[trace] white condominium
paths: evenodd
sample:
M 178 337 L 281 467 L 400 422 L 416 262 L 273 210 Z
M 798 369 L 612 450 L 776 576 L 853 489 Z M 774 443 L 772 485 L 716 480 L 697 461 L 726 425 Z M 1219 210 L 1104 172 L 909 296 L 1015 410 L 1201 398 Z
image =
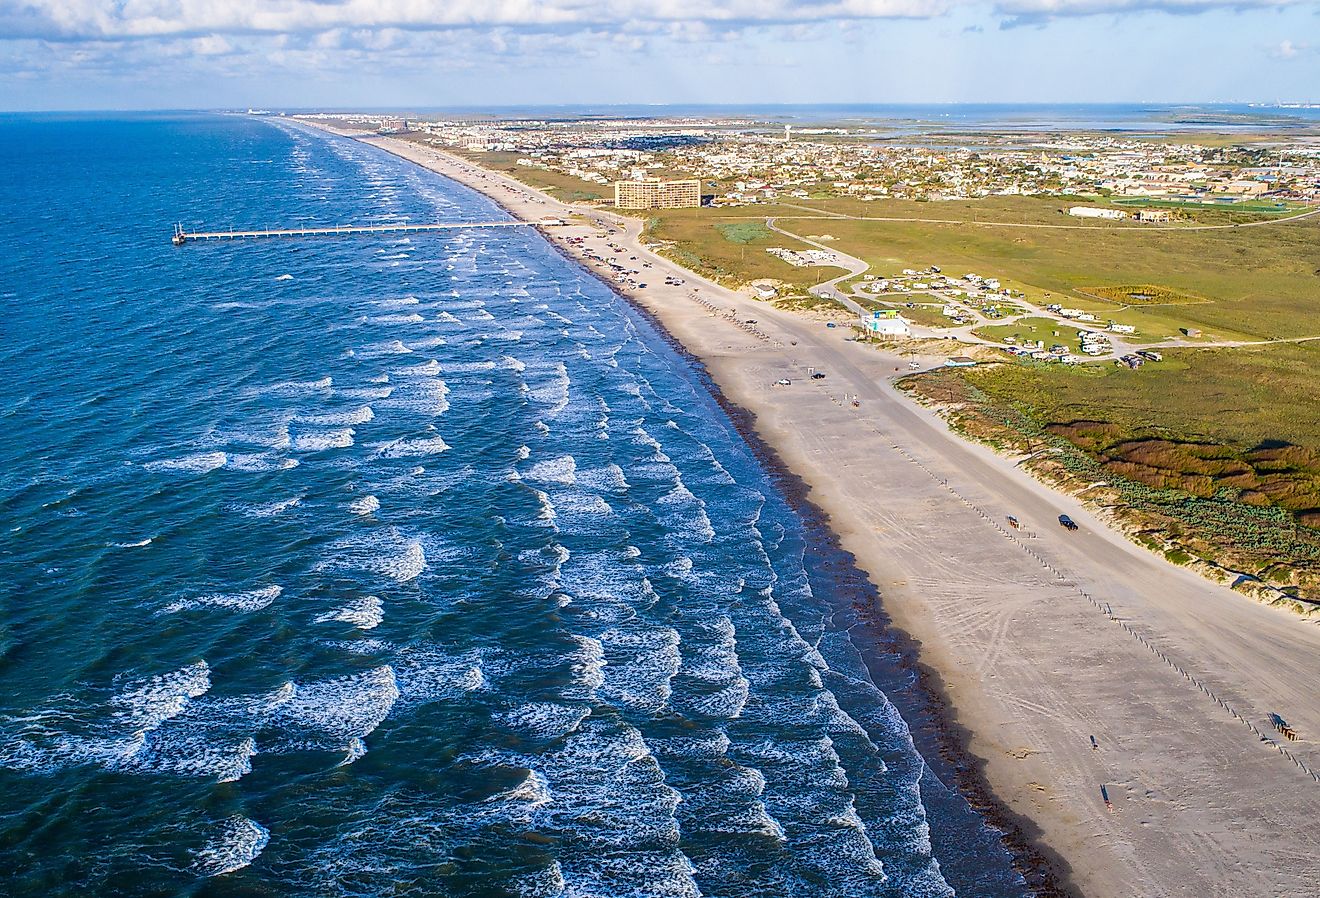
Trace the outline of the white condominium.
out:
M 652 178 L 615 181 L 615 207 L 632 209 L 698 207 L 701 202 L 700 181 L 695 179 L 668 181 Z

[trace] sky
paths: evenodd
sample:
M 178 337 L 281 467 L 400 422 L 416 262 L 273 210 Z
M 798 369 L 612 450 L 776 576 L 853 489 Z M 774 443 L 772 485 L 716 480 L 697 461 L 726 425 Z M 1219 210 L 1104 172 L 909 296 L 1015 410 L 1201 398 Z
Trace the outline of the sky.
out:
M 561 104 L 1077 102 L 1320 102 L 1320 0 L 725 0 L 0 0 L 0 110 L 33 110 L 275 108 L 413 108 Z

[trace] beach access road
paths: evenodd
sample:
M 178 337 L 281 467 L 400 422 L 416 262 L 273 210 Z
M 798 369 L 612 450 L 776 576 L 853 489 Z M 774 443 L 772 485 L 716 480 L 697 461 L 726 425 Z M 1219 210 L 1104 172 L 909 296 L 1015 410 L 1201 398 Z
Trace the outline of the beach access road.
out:
M 1177 568 L 1109 530 L 1077 501 L 1043 486 L 1008 460 L 960 439 L 935 415 L 905 399 L 891 383 L 911 359 L 845 340 L 847 333 L 720 288 L 645 249 L 638 222 L 595 209 L 570 208 L 511 179 L 410 142 L 385 139 L 371 142 L 487 193 L 520 218 L 578 214 L 582 223 L 545 232 L 583 260 L 610 239 L 652 266 L 634 297 L 707 368 L 727 399 L 754 414 L 756 432 L 803 481 L 840 539 L 879 588 L 885 612 L 920 643 L 922 660 L 940 674 L 954 715 L 997 798 L 1026 822 L 1022 830 L 1057 855 L 1077 894 L 1092 896 L 1313 896 L 1320 877 L 1320 737 L 1320 690 L 1315 689 L 1320 628 Z M 1283 716 L 1302 738 L 1289 743 L 1269 726 L 1272 712 Z M 1076 533 L 1057 526 L 1059 513 L 1081 525 Z M 806 378 L 808 366 L 829 372 L 823 381 Z M 734 325 L 755 316 L 758 334 Z M 1024 524 L 1020 532 L 1005 523 L 1011 513 Z M 682 279 L 681 286 L 663 285 L 666 275 Z M 782 377 L 793 385 L 771 388 Z

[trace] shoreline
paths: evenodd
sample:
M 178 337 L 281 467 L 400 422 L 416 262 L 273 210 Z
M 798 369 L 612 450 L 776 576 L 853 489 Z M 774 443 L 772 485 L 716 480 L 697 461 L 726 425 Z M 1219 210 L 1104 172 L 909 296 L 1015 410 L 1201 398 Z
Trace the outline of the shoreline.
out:
M 594 272 L 586 269 L 625 301 L 684 360 L 763 467 L 787 504 L 801 518 L 809 547 L 820 555 L 805 561 L 811 578 L 828 579 L 836 615 L 850 610 L 861 615 L 850 633 L 872 678 L 903 719 L 918 755 L 942 779 L 951 778 L 957 783 L 954 792 L 991 831 L 1015 871 L 1039 898 L 1079 895 L 1066 863 L 1038 839 L 1038 830 L 996 796 L 984 774 L 983 763 L 970 750 L 970 732 L 958 723 L 956 710 L 937 671 L 921 660 L 920 641 L 896 625 L 884 609 L 882 594 L 851 554 L 843 547 L 826 511 L 811 500 L 811 488 L 755 430 L 755 414 L 728 398 L 703 361 L 671 333 L 653 311 Z M 582 264 L 555 241 L 548 242 L 573 265 Z M 857 625 L 865 629 L 864 643 L 855 636 Z
M 971 732 L 961 724 L 939 672 L 921 659 L 920 641 L 897 625 L 886 611 L 879 588 L 844 547 L 830 523 L 830 515 L 810 498 L 811 488 L 755 429 L 756 413 L 730 400 L 706 363 L 668 329 L 660 315 L 574 256 L 561 242 L 546 236 L 546 242 L 569 262 L 595 278 L 626 302 L 692 369 L 705 390 L 726 415 L 790 507 L 801 518 L 809 548 L 820 555 L 805 561 L 811 576 L 829 579 L 835 616 L 846 609 L 861 615 L 851 632 L 872 679 L 898 711 L 909 731 L 915 750 L 942 781 L 953 779 L 953 792 L 987 830 L 982 836 L 992 838 L 1031 893 L 1041 898 L 1062 898 L 1081 895 L 1064 860 L 1039 840 L 1039 830 L 995 794 L 984 773 L 984 762 L 970 750 Z M 465 181 L 458 181 L 485 196 L 513 218 L 521 217 L 495 195 Z M 378 142 L 372 144 L 412 164 L 422 164 Z M 339 136 L 357 138 L 352 132 L 331 131 Z M 856 627 L 864 629 L 864 641 L 856 639 Z M 968 833 L 948 833 L 947 840 Z
M 479 191 L 516 217 L 531 221 L 552 211 L 586 217 L 618 231 L 613 240 L 660 273 L 677 272 L 694 287 L 627 290 L 606 278 L 590 254 L 566 245 L 565 236 L 599 237 L 591 224 L 543 230 L 550 243 L 623 296 L 703 372 L 715 396 L 807 522 L 857 575 L 873 618 L 865 624 L 872 669 L 897 655 L 896 670 L 916 672 L 911 687 L 889 692 L 928 763 L 952 774 L 964 796 L 1003 832 L 1038 894 L 1132 895 L 1307 895 L 1310 878 L 1320 874 L 1313 838 L 1278 821 L 1306 819 L 1320 809 L 1316 792 L 1240 726 L 1279 706 L 1291 722 L 1320 723 L 1315 701 L 1296 689 L 1280 696 L 1254 688 L 1282 668 L 1303 675 L 1320 642 L 1302 631 L 1284 664 L 1241 635 L 1259 627 L 1264 643 L 1277 645 L 1294 634 L 1276 619 L 1225 605 L 1223 595 L 1132 556 L 1132 548 L 1072 502 L 953 435 L 894 391 L 884 352 L 844 344 L 820 325 L 731 293 L 644 249 L 637 224 L 600 210 L 572 208 L 513 180 L 413 143 L 323 128 L 365 141 Z M 1010 535 L 983 508 L 1070 512 L 1088 528 L 1082 547 L 1052 533 L 1032 542 Z M 1203 602 L 1233 618 L 1222 633 L 1159 605 L 1166 590 L 1193 609 Z M 1207 685 L 1231 716 L 1170 675 L 1157 659 Z M 752 329 L 730 327 L 730 302 L 761 319 Z M 830 372 L 820 385 L 805 382 L 805 356 Z M 1286 871 L 1270 866 L 1279 851 L 1310 858 Z M 796 385 L 777 391 L 768 384 L 790 373 Z M 1314 770 L 1320 757 L 1294 749 Z M 1088 589 L 1107 599 L 1105 618 Z

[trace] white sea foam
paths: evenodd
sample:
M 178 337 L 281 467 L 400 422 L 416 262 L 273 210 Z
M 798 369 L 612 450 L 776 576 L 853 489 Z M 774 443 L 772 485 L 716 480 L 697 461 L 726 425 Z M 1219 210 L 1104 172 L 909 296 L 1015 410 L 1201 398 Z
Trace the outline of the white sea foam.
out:
M 235 782 L 252 770 L 251 758 L 258 753 L 255 739 L 249 737 L 242 740 L 233 752 L 212 768 L 216 774 L 218 782 L 222 783 Z
M 381 404 L 386 407 L 403 409 L 419 414 L 440 415 L 449 409 L 448 395 L 450 391 L 445 382 L 437 378 L 411 382 L 400 387 L 395 395 Z
M 234 816 L 223 822 L 218 831 L 195 856 L 195 866 L 198 872 L 207 877 L 218 876 L 234 872 L 250 865 L 261 853 L 269 842 L 269 830 L 250 819 L 242 816 Z
M 496 369 L 496 364 L 491 361 L 453 361 L 445 362 L 441 367 L 447 373 L 472 373 L 489 371 Z
M 167 459 L 149 462 L 144 465 L 147 470 L 155 472 L 169 472 L 178 471 L 192 473 L 206 473 L 224 467 L 229 459 L 225 452 L 214 451 L 210 452 L 197 453 L 173 459 Z
M 600 516 L 613 514 L 613 508 L 600 496 L 593 494 L 581 492 L 558 492 L 555 499 L 555 506 L 558 511 L 570 514 Z
M 362 347 L 362 351 L 369 356 L 387 355 L 396 354 L 407 354 L 412 352 L 413 350 L 403 344 L 401 340 L 395 339 L 369 344 Z
M 363 756 L 367 751 L 365 740 L 359 737 L 354 737 L 349 742 L 346 752 L 346 756 L 336 767 L 342 767 L 350 765 Z
M 286 510 L 302 503 L 304 496 L 296 496 L 291 498 L 265 503 L 233 506 L 247 516 L 263 518 L 279 515 Z
M 287 281 L 295 279 L 292 274 L 285 273 L 280 275 L 275 278 L 276 281 Z
M 713 693 L 699 696 L 686 696 L 686 702 L 694 707 L 697 712 L 709 717 L 727 719 L 736 719 L 744 712 L 749 696 L 749 682 L 743 677 L 739 676 L 733 683 Z
M 471 651 L 455 657 L 436 650 L 417 649 L 407 652 L 394 662 L 400 693 L 406 702 L 427 702 L 456 698 L 486 687 L 480 655 Z
M 487 804 L 511 804 L 520 806 L 519 810 L 523 813 L 552 803 L 551 791 L 545 777 L 535 770 L 529 770 L 521 783 L 510 789 L 486 799 Z
M 125 542 L 108 544 L 109 547 L 116 548 L 135 548 L 144 547 L 151 544 L 154 538 L 149 537 L 139 541 L 133 542 Z
M 372 409 L 368 404 L 352 410 L 328 413 L 310 414 L 299 414 L 294 416 L 293 421 L 298 423 L 319 426 L 342 426 L 363 424 L 372 421 L 375 417 Z
M 252 453 L 246 454 L 230 453 L 226 465 L 227 469 L 249 472 L 265 472 L 291 469 L 299 465 L 299 460 L 270 453 Z
M 624 707 L 655 714 L 665 707 L 672 692 L 672 679 L 680 668 L 679 633 L 671 627 L 642 630 L 613 628 L 601 634 L 600 641 L 611 661 L 603 671 L 603 684 L 597 691 L 604 697 Z
M 356 599 L 337 609 L 323 613 L 316 618 L 316 622 L 346 622 L 363 631 L 375 629 L 384 619 L 383 602 L 378 597 L 369 595 Z
M 570 706 L 547 702 L 537 702 L 519 706 L 508 711 L 496 714 L 495 718 L 511 729 L 538 739 L 552 739 L 561 738 L 574 731 L 591 714 L 591 708 L 584 706 Z
M 421 351 L 435 348 L 447 345 L 448 341 L 443 336 L 437 335 L 436 335 L 409 340 L 408 347 L 411 351 Z
M 420 541 L 404 538 L 394 527 L 384 530 L 353 537 L 335 544 L 335 554 L 314 566 L 314 570 L 353 570 L 385 576 L 397 582 L 406 582 L 419 576 L 427 567 L 426 554 Z
M 292 730 L 313 739 L 311 745 L 328 744 L 344 745 L 354 738 L 363 738 L 376 729 L 389 714 L 400 695 L 393 669 L 387 664 L 368 671 L 335 678 L 304 683 L 294 683 L 278 698 L 274 711 L 275 719 Z
M 576 461 L 571 455 L 566 455 L 536 463 L 525 473 L 524 477 L 531 480 L 569 485 L 573 485 L 576 481 Z
M 347 448 L 354 444 L 355 430 L 350 427 L 318 432 L 297 433 L 292 437 L 292 449 L 299 451 L 315 452 L 338 448 Z
M 438 435 L 433 437 L 419 438 L 408 438 L 396 440 L 390 443 L 379 446 L 376 450 L 377 456 L 385 458 L 401 458 L 416 457 L 439 454 L 449 450 L 450 446 Z
M 171 672 L 128 682 L 112 700 L 116 718 L 138 733 L 143 734 L 159 726 L 166 721 L 183 713 L 189 702 L 205 694 L 211 687 L 209 664 L 202 660 Z
M 438 375 L 442 369 L 437 359 L 431 359 L 424 363 L 392 369 L 391 374 L 395 376 L 406 377 L 432 377 Z
M 381 506 L 379 499 L 374 495 L 366 495 L 354 500 L 349 504 L 348 509 L 351 513 L 361 515 L 369 515 L 379 510 Z
M 313 381 L 291 381 L 276 383 L 260 389 L 256 392 L 276 394 L 293 394 L 324 391 L 332 389 L 333 381 L 330 375 Z
M 160 613 L 170 614 L 194 609 L 211 607 L 248 612 L 264 609 L 274 602 L 282 593 L 283 588 L 277 584 L 244 592 L 208 594 L 194 597 L 175 600 L 162 608 Z
M 414 312 L 403 314 L 390 314 L 375 316 L 369 316 L 365 319 L 367 324 L 376 325 L 391 325 L 420 323 L 425 320 L 422 315 Z
M 394 388 L 390 386 L 380 387 L 348 388 L 339 391 L 339 394 L 347 398 L 370 401 L 387 399 L 392 395 Z
M 601 686 L 604 681 L 604 669 L 607 664 L 603 647 L 599 640 L 583 635 L 574 634 L 570 637 L 578 646 L 568 657 L 572 671 L 579 685 L 590 694 Z

